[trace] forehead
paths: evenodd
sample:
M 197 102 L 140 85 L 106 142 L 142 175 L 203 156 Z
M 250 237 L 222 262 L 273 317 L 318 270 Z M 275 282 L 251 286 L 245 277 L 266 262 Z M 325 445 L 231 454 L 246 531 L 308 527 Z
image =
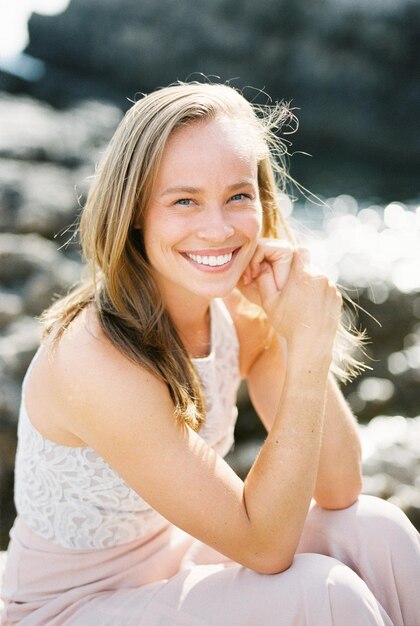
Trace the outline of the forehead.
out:
M 182 162 L 194 161 L 197 166 L 200 162 L 213 161 L 214 166 L 219 161 L 231 158 L 238 159 L 245 162 L 257 164 L 257 155 L 261 149 L 256 129 L 246 120 L 233 118 L 225 116 L 210 120 L 194 121 L 175 130 L 170 137 L 165 147 L 161 166 Z

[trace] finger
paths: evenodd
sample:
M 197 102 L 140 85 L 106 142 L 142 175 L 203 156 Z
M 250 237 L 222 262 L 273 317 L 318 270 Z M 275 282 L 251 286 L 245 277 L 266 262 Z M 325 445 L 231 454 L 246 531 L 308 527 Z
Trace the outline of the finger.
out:
M 260 267 L 265 257 L 265 252 L 262 246 L 258 246 L 251 260 L 250 264 L 251 278 L 254 279 L 258 276 L 261 270 Z
M 274 275 L 272 268 L 270 264 L 266 262 L 262 264 L 260 273 L 256 280 L 262 303 L 269 300 L 278 293 L 278 291 Z
M 290 263 L 294 250 L 293 246 L 286 240 L 268 239 L 260 239 L 253 257 L 250 262 L 252 278 L 256 278 L 260 272 L 260 267 L 263 262 L 267 261 L 272 264 L 277 263 L 288 265 Z
M 294 248 L 291 243 L 285 240 L 269 239 L 261 241 L 263 242 L 259 245 L 264 252 L 264 257 L 271 261 L 289 262 L 294 252 Z

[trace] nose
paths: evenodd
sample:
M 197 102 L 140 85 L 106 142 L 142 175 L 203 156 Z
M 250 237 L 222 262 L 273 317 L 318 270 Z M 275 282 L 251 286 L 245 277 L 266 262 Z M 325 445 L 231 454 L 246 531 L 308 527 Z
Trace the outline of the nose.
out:
M 225 241 L 235 233 L 235 229 L 231 223 L 229 218 L 226 214 L 222 207 L 218 206 L 208 208 L 201 213 L 199 225 L 196 233 L 199 238 L 208 241 L 217 242 L 217 243 Z

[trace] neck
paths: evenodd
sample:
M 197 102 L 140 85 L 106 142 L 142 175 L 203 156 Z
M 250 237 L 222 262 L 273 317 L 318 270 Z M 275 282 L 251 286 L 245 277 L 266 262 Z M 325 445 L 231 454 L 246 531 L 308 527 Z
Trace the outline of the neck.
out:
M 168 312 L 172 319 L 184 345 L 192 358 L 198 358 L 207 356 L 210 351 L 211 337 L 209 301 L 192 296 L 182 303 L 178 303 L 172 300 L 166 306 Z

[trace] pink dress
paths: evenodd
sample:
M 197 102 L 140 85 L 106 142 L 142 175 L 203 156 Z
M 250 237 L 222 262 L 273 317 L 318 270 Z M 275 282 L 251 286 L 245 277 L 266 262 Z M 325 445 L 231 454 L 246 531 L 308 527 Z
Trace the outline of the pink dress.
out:
M 232 561 L 180 530 L 154 510 L 91 448 L 74 448 L 58 445 L 44 438 L 32 425 L 25 408 L 24 383 L 18 434 L 19 440 L 16 462 L 15 498 L 18 515 L 12 530 L 2 591 L 4 606 L 1 625 L 44 626 L 132 626 L 264 625 L 299 626 L 360 626 L 379 625 L 420 626 L 420 552 L 419 535 L 402 512 L 388 503 L 364 495 L 350 508 L 340 511 L 325 511 L 315 505 L 311 507 L 294 564 L 285 572 L 271 576 L 259 574 Z M 211 352 L 208 357 L 193 360 L 201 379 L 206 398 L 207 420 L 199 435 L 223 457 L 231 449 L 236 418 L 236 396 L 239 383 L 239 347 L 234 325 L 222 301 L 217 298 L 211 305 Z

